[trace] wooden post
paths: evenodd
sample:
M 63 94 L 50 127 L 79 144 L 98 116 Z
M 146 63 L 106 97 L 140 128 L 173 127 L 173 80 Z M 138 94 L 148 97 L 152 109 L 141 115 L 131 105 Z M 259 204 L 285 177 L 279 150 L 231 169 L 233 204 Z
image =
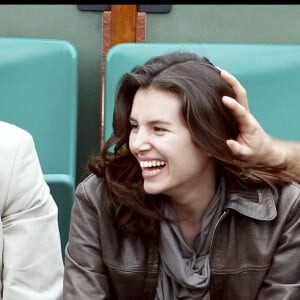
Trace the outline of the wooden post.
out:
M 137 10 L 137 5 L 111 5 L 111 46 L 112 46 L 118 43 L 131 42 L 136 42 L 136 32 Z
M 102 90 L 101 99 L 101 113 L 100 136 L 100 149 L 102 145 L 104 140 L 104 108 L 105 110 L 104 89 L 105 61 L 107 52 L 112 46 L 119 43 L 136 42 L 145 42 L 146 12 L 137 12 L 137 5 L 125 5 L 122 4 L 118 5 L 111 5 L 111 11 L 103 11 L 102 49 L 102 82 L 101 86 Z

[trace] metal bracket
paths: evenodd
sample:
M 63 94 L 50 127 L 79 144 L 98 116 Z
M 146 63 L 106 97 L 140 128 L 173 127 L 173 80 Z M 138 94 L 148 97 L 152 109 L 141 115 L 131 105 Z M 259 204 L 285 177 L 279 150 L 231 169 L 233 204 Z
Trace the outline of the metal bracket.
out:
M 137 9 L 139 12 L 154 13 L 169 13 L 171 9 L 171 5 L 160 5 L 162 4 L 154 5 L 149 5 L 146 4 L 142 5 L 137 5 Z M 106 11 L 110 11 L 111 9 L 111 5 L 107 5 L 105 4 L 103 5 L 77 5 L 78 9 L 84 11 L 99 11 L 101 12 Z

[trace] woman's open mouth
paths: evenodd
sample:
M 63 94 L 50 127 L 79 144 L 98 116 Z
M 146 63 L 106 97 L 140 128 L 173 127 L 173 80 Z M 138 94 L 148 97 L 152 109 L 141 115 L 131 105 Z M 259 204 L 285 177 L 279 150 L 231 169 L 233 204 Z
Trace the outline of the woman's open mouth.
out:
M 166 165 L 166 163 L 164 161 L 160 160 L 150 160 L 146 161 L 139 161 L 140 165 L 142 169 L 143 178 L 152 177 L 160 173 L 160 172 Z

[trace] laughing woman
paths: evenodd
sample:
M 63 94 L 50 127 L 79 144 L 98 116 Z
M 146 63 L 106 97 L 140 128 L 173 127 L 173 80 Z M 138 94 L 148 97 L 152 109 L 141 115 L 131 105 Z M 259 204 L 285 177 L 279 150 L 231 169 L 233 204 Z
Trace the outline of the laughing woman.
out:
M 223 96 L 235 97 L 234 92 L 220 75 L 220 71 L 207 59 L 191 53 L 176 52 L 154 58 L 124 75 L 120 83 L 115 106 L 112 135 L 99 154 L 89 164 L 92 174 L 78 185 L 72 214 L 69 241 L 66 250 L 64 285 L 64 300 L 99 299 L 167 299 L 231 299 L 253 300 L 258 299 L 300 299 L 300 188 L 280 175 L 280 167 L 270 168 L 235 160 L 225 140 L 237 138 L 239 132 L 238 125 L 230 110 L 224 107 L 221 100 Z

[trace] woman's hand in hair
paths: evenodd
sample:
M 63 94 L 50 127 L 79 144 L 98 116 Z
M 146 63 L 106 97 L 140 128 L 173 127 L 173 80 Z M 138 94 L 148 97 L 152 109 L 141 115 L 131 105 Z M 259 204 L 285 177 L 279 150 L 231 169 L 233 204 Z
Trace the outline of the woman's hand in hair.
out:
M 300 183 L 300 143 L 273 138 L 265 132 L 253 115 L 250 113 L 249 108 L 246 90 L 234 76 L 226 71 L 220 69 L 222 78 L 232 87 L 236 95 L 236 99 L 224 96 L 222 100 L 224 105 L 232 111 L 238 122 L 240 132 L 236 140 L 227 140 L 227 143 L 233 153 L 238 159 L 246 161 L 265 165 L 266 166 L 281 166 L 284 168 L 283 173 L 287 174 L 292 179 Z
M 275 164 L 273 158 L 278 154 L 274 145 L 274 140 L 266 133 L 252 114 L 250 114 L 246 90 L 234 76 L 226 71 L 220 69 L 222 78 L 232 87 L 237 98 L 235 99 L 225 96 L 222 99 L 224 105 L 232 111 L 238 122 L 240 133 L 236 140 L 227 140 L 227 143 L 234 155 L 239 159 L 251 162 L 269 165 Z

